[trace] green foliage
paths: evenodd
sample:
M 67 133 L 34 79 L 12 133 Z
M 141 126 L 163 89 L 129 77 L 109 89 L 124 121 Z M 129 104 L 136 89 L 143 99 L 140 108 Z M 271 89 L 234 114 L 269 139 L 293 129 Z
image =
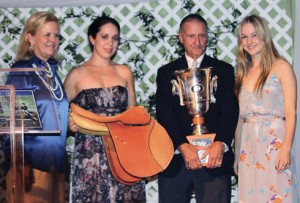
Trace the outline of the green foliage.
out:
M 65 57 L 62 57 L 61 61 L 62 60 L 67 60 L 67 63 L 71 63 L 75 66 L 82 63 L 84 61 L 84 57 L 79 53 L 77 53 L 78 48 L 78 44 L 74 41 L 70 41 L 68 45 L 67 47 L 66 45 L 65 51 L 70 55 L 71 55 L 70 59 L 69 60 Z
M 190 12 L 195 5 L 194 1 L 192 0 L 182 0 L 183 4 L 183 8 Z
M 156 118 L 156 114 L 155 101 L 155 93 L 151 93 L 153 94 L 150 94 L 147 100 L 142 100 L 138 101 L 139 105 L 141 105 L 145 107 L 148 111 L 149 114 L 154 118 Z M 138 92 L 139 99 L 140 98 L 142 97 L 140 96 Z
M 2 56 L 3 61 L 8 64 L 10 65 L 8 66 L 11 66 L 13 61 L 13 60 L 12 56 L 6 53 Z
M 17 25 L 9 18 L 5 12 L 7 12 L 13 15 L 17 18 L 18 13 L 12 13 L 5 9 L 1 9 L 3 10 L 0 10 L 1 22 L 0 26 L 0 30 L 1 32 L 9 34 L 9 36 L 13 39 L 17 39 L 21 31 L 21 27 Z

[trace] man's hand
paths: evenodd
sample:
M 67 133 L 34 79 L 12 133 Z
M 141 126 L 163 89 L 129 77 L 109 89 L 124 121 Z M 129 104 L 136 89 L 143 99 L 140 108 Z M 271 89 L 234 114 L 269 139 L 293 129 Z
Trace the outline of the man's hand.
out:
M 221 166 L 222 164 L 223 157 L 224 153 L 224 148 L 225 148 L 223 143 L 219 141 L 215 141 L 209 146 L 208 146 L 201 159 L 205 158 L 208 154 L 209 156 L 208 162 L 206 165 L 207 168 L 217 168 Z
M 201 146 L 193 145 L 186 143 L 179 145 L 178 149 L 183 157 L 184 159 L 186 168 L 192 170 L 196 170 L 202 168 L 202 165 L 198 156 L 198 152 L 199 150 L 203 150 L 207 149 L 207 147 Z

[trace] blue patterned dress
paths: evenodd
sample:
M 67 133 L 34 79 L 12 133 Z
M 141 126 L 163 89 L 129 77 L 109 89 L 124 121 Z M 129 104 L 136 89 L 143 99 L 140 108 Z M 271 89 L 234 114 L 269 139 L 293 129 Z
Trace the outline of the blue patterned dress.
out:
M 112 174 L 109 167 L 107 158 L 101 136 L 96 136 L 79 133 L 76 133 L 73 165 L 72 172 L 72 203 L 109 203 L 118 202 L 127 203 L 136 202 L 141 203 L 146 202 L 145 197 L 145 185 L 144 181 L 141 181 L 132 185 L 126 185 L 117 181 Z M 111 116 L 118 114 L 126 110 L 128 103 L 128 94 L 127 89 L 121 86 L 114 86 L 109 88 L 100 88 L 86 89 L 80 92 L 74 100 L 74 103 L 85 109 L 100 115 Z
M 261 95 L 250 92 L 243 87 L 239 96 L 240 104 L 240 116 L 244 121 L 242 129 L 239 157 L 239 170 L 238 195 L 239 203 L 249 203 L 253 202 L 262 203 L 279 203 L 283 202 L 288 203 L 297 203 L 297 185 L 295 175 L 295 164 L 292 156 L 291 168 L 281 171 L 275 169 L 276 158 L 280 150 L 285 135 L 284 102 L 281 84 L 274 73 L 266 82 Z

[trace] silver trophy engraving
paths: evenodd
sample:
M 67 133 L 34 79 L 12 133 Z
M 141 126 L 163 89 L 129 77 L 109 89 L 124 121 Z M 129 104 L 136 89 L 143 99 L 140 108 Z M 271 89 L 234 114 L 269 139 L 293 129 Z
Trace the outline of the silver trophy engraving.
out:
M 175 75 L 178 80 L 171 80 L 172 86 L 172 91 L 173 95 L 178 94 L 180 101 L 180 106 L 185 106 L 188 113 L 193 119 L 192 126 L 193 124 L 193 130 L 192 135 L 188 135 L 187 138 L 191 144 L 197 145 L 204 146 L 211 144 L 214 140 L 215 134 L 211 134 L 207 129 L 204 124 L 204 115 L 209 109 L 209 105 L 216 102 L 214 95 L 217 89 L 217 76 L 212 76 L 212 66 L 207 68 L 191 68 L 180 70 L 175 71 Z M 205 159 L 201 159 L 201 162 L 204 167 L 208 160 L 208 155 Z M 205 150 L 201 150 L 198 152 L 199 158 L 201 157 Z

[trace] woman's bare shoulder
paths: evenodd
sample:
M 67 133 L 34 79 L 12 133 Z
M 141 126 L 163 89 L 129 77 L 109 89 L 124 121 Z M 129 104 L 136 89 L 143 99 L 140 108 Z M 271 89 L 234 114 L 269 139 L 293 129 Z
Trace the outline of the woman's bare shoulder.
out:
M 120 64 L 113 64 L 113 65 L 117 71 L 121 73 L 122 74 L 132 74 L 132 71 L 130 67 L 126 65 Z
M 273 66 L 273 68 L 272 72 L 274 72 L 279 79 L 282 80 L 284 78 L 290 78 L 294 77 L 294 72 L 291 65 L 287 60 L 281 58 L 276 60 Z
M 273 68 L 274 66 L 274 71 L 279 74 L 283 74 L 287 71 L 291 71 L 292 69 L 291 64 L 286 60 L 282 58 L 278 59 L 275 62 Z
M 79 79 L 84 77 L 85 74 L 86 76 L 86 68 L 84 64 L 82 65 L 81 65 L 77 67 L 72 68 L 70 72 L 67 75 L 65 81 L 65 83 L 69 84 L 76 83 L 77 79 L 78 81 Z
M 74 75 L 84 74 L 87 70 L 89 66 L 90 65 L 83 64 L 82 65 L 75 67 L 68 73 Z

